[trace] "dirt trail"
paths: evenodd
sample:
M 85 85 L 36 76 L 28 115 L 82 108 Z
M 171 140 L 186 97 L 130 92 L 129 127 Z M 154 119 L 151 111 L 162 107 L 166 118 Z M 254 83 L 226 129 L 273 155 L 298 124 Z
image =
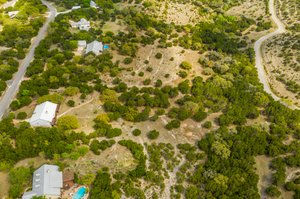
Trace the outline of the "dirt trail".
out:
M 265 189 L 271 184 L 272 174 L 270 167 L 269 169 L 271 158 L 264 156 L 259 156 L 255 157 L 255 159 L 256 164 L 255 165 L 256 170 L 259 177 L 259 181 L 257 185 L 258 187 L 261 198 L 266 198 L 266 196 Z
M 6 196 L 8 195 L 9 186 L 8 179 L 8 173 L 0 172 L 0 199 L 2 199 Z

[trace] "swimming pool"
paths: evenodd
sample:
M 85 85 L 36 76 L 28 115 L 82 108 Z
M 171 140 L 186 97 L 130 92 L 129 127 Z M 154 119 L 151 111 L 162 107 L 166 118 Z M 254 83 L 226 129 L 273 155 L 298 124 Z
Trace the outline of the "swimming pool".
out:
M 84 197 L 82 196 L 84 196 L 86 192 L 86 188 L 84 187 L 80 187 L 82 188 L 79 188 L 72 198 L 73 199 L 80 199 Z
M 103 48 L 105 49 L 109 49 L 109 46 L 108 45 L 104 45 Z

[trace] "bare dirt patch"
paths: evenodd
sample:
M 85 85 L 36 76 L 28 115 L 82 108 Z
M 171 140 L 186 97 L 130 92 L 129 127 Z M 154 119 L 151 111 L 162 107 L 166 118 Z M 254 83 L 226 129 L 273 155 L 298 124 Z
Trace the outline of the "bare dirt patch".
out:
M 187 143 L 193 144 L 197 141 L 205 136 L 209 132 L 218 128 L 216 124 L 213 124 L 212 128 L 210 129 L 203 128 L 202 125 L 205 121 L 214 121 L 218 116 L 219 118 L 220 113 L 214 113 L 209 115 L 207 119 L 200 123 L 196 122 L 191 119 L 186 120 L 181 122 L 181 127 L 177 129 L 169 130 L 166 129 L 165 126 L 170 120 L 165 116 L 161 116 L 158 120 L 154 122 L 150 121 L 141 122 L 137 123 L 127 122 L 121 119 L 117 121 L 112 122 L 113 127 L 120 128 L 122 129 L 123 133 L 118 139 L 130 139 L 136 142 L 141 143 L 146 143 L 157 142 L 157 140 L 152 141 L 147 138 L 147 133 L 152 130 L 156 130 L 160 132 L 159 138 L 159 142 L 164 143 L 170 143 L 175 146 L 178 144 Z M 133 136 L 131 132 L 136 128 L 141 130 L 142 134 L 137 137 Z
M 99 94 L 95 92 L 93 94 L 88 96 L 85 100 L 80 99 L 79 95 L 78 95 L 71 97 L 67 97 L 65 100 L 66 103 L 69 100 L 74 100 L 75 102 L 75 107 L 69 107 L 65 102 L 61 105 L 58 117 L 60 117 L 64 115 L 75 115 L 78 119 L 80 124 L 80 128 L 76 130 L 79 131 L 83 131 L 88 134 L 92 132 L 93 132 L 93 121 L 97 114 L 101 113 L 102 111 L 102 107 L 99 98 Z
M 183 80 L 178 76 L 178 72 L 182 69 L 179 67 L 182 61 L 187 61 L 192 64 L 193 67 L 192 70 L 187 71 L 188 75 L 188 79 L 197 76 L 204 76 L 202 73 L 203 69 L 198 62 L 200 55 L 197 51 L 189 50 L 185 50 L 181 47 L 175 46 L 165 49 L 158 48 L 154 45 L 141 46 L 137 52 L 137 56 L 130 65 L 121 65 L 128 70 L 123 72 L 118 76 L 123 79 L 121 80 L 129 86 L 143 86 L 143 81 L 146 79 L 150 79 L 153 86 L 156 80 L 162 79 L 163 85 L 176 85 Z M 114 55 L 114 61 L 119 60 L 122 62 L 125 57 L 118 55 Z M 106 80 L 108 84 L 112 81 L 112 78 L 106 76 L 104 79 Z M 158 53 L 162 53 L 162 58 L 158 59 L 154 56 Z M 143 72 L 143 77 L 138 75 Z
M 0 199 L 4 199 L 8 194 L 9 186 L 8 177 L 8 173 L 4 172 L 0 172 L 0 185 L 1 183 L 0 190 Z
M 124 25 L 122 21 L 118 20 L 114 22 L 112 22 L 110 21 L 105 23 L 102 29 L 104 33 L 105 33 L 109 31 L 114 32 L 112 33 L 117 34 L 119 32 L 126 32 L 127 27 Z
M 268 157 L 261 155 L 263 156 L 259 156 L 255 157 L 255 162 L 256 162 L 255 166 L 257 173 L 259 176 L 258 188 L 261 196 L 261 198 L 267 198 L 265 193 L 265 189 L 270 185 L 271 185 L 271 181 L 272 173 L 271 169 L 269 168 L 271 160 L 272 159 Z
M 112 172 L 117 172 L 119 171 L 126 172 L 135 168 L 136 164 L 136 162 L 131 153 L 128 149 L 118 144 L 116 144 L 102 152 L 101 153 L 100 155 L 96 155 L 91 152 L 89 152 L 86 156 L 82 157 L 75 161 L 66 162 L 75 170 L 73 171 L 75 171 L 79 173 L 79 175 L 85 175 L 89 173 L 95 173 L 101 168 L 105 167 L 109 167 Z
M 180 25 L 193 24 L 197 23 L 200 19 L 204 21 L 204 18 L 199 16 L 198 8 L 187 1 L 186 3 L 180 3 L 168 1 L 164 1 L 160 2 L 156 1 L 152 1 L 153 6 L 148 9 L 148 13 L 151 14 L 156 17 L 163 20 L 168 23 L 174 23 Z

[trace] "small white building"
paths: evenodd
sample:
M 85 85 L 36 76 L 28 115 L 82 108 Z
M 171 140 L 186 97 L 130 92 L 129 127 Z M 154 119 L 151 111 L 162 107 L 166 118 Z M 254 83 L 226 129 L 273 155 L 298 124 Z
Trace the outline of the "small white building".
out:
M 10 11 L 12 12 L 8 12 L 8 16 L 11 18 L 17 17 L 15 16 L 20 12 L 18 11 Z
M 90 42 L 92 43 L 87 44 L 87 48 L 86 49 L 85 54 L 89 54 L 87 53 L 92 52 L 96 55 L 99 55 L 102 51 L 103 53 L 104 47 L 102 42 L 99 42 L 95 40 L 96 41 Z
M 90 1 L 90 7 L 98 9 L 99 7 L 94 1 Z
M 80 9 L 82 7 L 80 6 L 74 6 L 70 9 L 75 10 Z
M 70 21 L 70 24 L 72 28 L 78 28 L 79 30 L 83 30 L 87 31 L 89 30 L 91 26 L 90 27 L 90 22 L 83 18 L 81 18 L 80 21 L 76 22 L 72 21 Z
M 61 171 L 59 171 L 59 167 L 55 165 L 51 165 L 45 164 L 42 166 L 34 172 L 33 177 L 32 186 L 32 190 L 23 194 L 22 199 L 30 199 L 34 197 L 35 196 L 45 196 L 46 198 L 57 199 L 55 198 L 60 198 L 61 192 L 61 190 L 63 186 L 63 175 Z
M 29 123 L 34 127 L 49 127 L 53 126 L 55 122 L 56 116 L 58 109 L 58 105 L 54 103 L 47 101 L 43 103 L 36 106 L 36 107 L 31 118 L 29 119 Z
M 79 40 L 78 43 L 78 48 L 85 48 L 87 45 L 86 41 L 84 40 Z

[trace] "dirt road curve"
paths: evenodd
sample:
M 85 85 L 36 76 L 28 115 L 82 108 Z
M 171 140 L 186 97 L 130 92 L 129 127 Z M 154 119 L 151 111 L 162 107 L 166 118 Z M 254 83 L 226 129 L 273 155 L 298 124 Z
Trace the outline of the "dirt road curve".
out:
M 0 8 L 4 8 L 5 9 L 9 7 L 13 7 L 16 3 L 18 0 L 13 0 L 9 1 L 0 6 Z
M 24 77 L 27 68 L 34 57 L 34 52 L 36 48 L 39 44 L 41 40 L 42 40 L 46 37 L 48 28 L 50 23 L 54 20 L 57 12 L 55 8 L 46 1 L 42 0 L 42 3 L 47 6 L 48 9 L 50 13 L 49 14 L 46 21 L 43 26 L 40 30 L 38 34 L 34 39 L 25 58 L 21 63 L 18 71 L 14 76 L 12 82 L 8 87 L 6 91 L 2 97 L 0 103 L 0 120 L 9 107 L 9 106 L 11 102 L 15 96 Z
M 255 43 L 254 47 L 256 60 L 256 64 L 255 65 L 257 69 L 259 78 L 264 87 L 264 90 L 269 94 L 276 100 L 280 100 L 282 103 L 290 108 L 294 109 L 298 109 L 300 108 L 293 105 L 289 105 L 281 100 L 282 99 L 275 94 L 274 94 L 269 84 L 268 79 L 263 63 L 262 44 L 267 40 L 277 35 L 282 34 L 286 32 L 285 25 L 281 22 L 276 13 L 276 10 L 274 0 L 269 0 L 269 11 L 271 15 L 272 20 L 273 20 L 277 27 L 276 31 L 270 33 L 262 37 L 258 40 Z

